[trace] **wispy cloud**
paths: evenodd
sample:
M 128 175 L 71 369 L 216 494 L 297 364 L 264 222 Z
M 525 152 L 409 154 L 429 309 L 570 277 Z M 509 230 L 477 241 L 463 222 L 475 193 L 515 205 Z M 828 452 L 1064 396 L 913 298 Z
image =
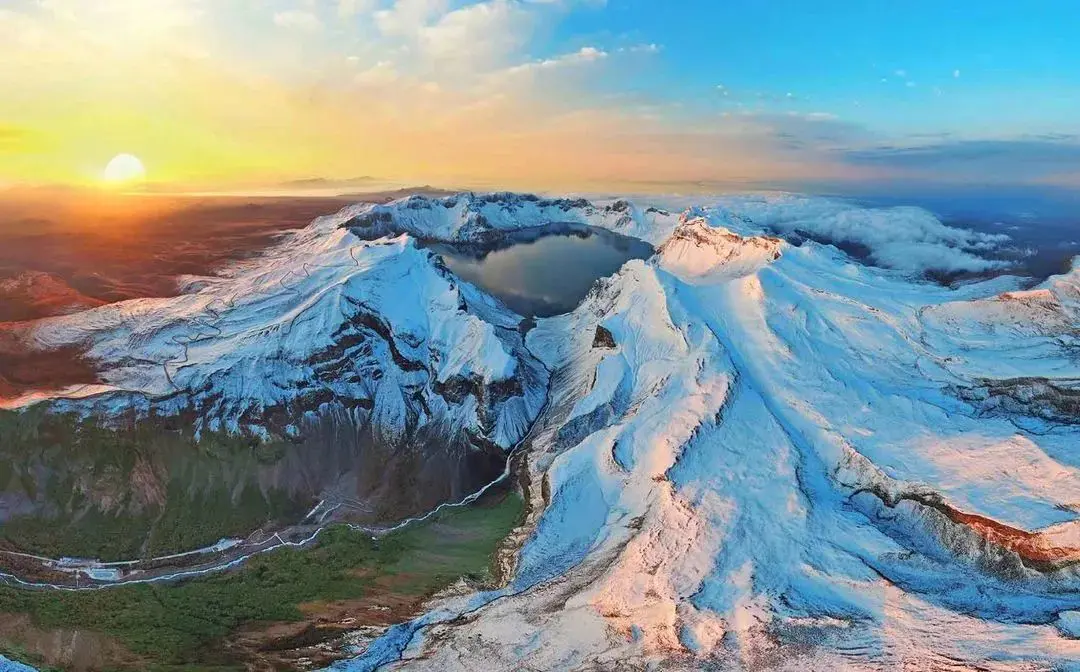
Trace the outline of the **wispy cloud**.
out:
M 650 54 L 657 54 L 662 51 L 662 47 L 655 43 L 645 43 L 643 44 L 637 44 L 626 47 L 619 47 L 617 51 L 622 52 Z
M 100 162 L 119 151 L 139 152 L 155 178 L 221 180 L 249 174 L 275 182 L 297 174 L 371 174 L 427 181 L 499 180 L 508 186 L 580 185 L 583 181 L 874 179 L 891 177 L 1048 180 L 1080 175 L 1075 138 L 1062 136 L 983 140 L 948 137 L 902 137 L 875 130 L 872 115 L 881 113 L 874 95 L 911 101 L 943 89 L 952 97 L 960 70 L 902 70 L 915 61 L 900 57 L 872 69 L 885 86 L 860 73 L 864 106 L 824 104 L 812 81 L 751 82 L 735 68 L 705 69 L 690 92 L 671 76 L 687 46 L 645 26 L 619 34 L 588 27 L 605 23 L 594 12 L 623 10 L 596 0 L 236 0 L 16 0 L 0 9 L 0 89 L 20 96 L 0 96 L 0 177 L 32 175 L 42 179 L 72 179 L 100 172 Z M 25 152 L 28 141 L 2 124 L 48 136 L 50 151 Z
M 425 55 L 442 63 L 466 67 L 472 71 L 499 67 L 527 43 L 536 24 L 536 16 L 520 3 L 509 0 L 489 0 L 457 9 L 444 15 L 431 25 L 421 28 L 418 35 L 418 44 Z
M 942 142 L 910 146 L 884 145 L 844 152 L 844 160 L 853 165 L 866 166 L 897 171 L 909 175 L 959 180 L 991 182 L 1036 182 L 1053 179 L 1060 175 L 1080 173 L 1080 137 L 1067 134 L 1052 134 L 1008 139 L 980 140 L 947 140 Z
M 512 76 L 525 73 L 548 70 L 552 70 L 565 67 L 592 63 L 606 59 L 609 55 L 607 51 L 591 46 L 586 46 L 575 52 L 554 57 L 521 64 L 506 69 L 500 74 Z
M 310 32 L 315 32 L 323 29 L 323 23 L 317 15 L 310 11 L 306 10 L 295 9 L 276 12 L 273 16 L 273 20 L 274 24 L 282 28 L 293 29 Z
M 338 0 L 337 6 L 338 14 L 341 18 L 349 18 L 368 13 L 372 11 L 376 5 L 376 0 Z
M 375 12 L 374 19 L 379 30 L 386 36 L 397 36 L 414 35 L 423 27 L 428 25 L 434 19 L 445 14 L 448 7 L 448 0 L 395 0 L 389 7 Z
M 358 84 L 365 86 L 382 86 L 391 85 L 395 83 L 400 79 L 400 75 L 392 62 L 388 61 L 380 61 L 370 67 L 360 72 L 355 76 L 354 81 Z

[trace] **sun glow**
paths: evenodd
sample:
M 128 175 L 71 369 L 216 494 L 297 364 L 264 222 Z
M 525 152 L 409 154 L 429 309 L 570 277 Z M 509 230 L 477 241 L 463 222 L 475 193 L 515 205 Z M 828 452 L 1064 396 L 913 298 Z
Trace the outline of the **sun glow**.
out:
M 102 178 L 105 183 L 116 186 L 125 186 L 143 180 L 146 175 L 145 167 L 138 157 L 130 154 L 124 153 L 114 157 L 105 168 L 102 174 Z

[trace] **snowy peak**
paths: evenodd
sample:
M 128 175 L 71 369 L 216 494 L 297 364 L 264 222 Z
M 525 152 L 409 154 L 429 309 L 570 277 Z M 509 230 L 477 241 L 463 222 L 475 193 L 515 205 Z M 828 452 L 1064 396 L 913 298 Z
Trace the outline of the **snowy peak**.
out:
M 537 196 L 505 193 L 480 194 L 469 193 L 436 199 L 414 196 L 389 203 L 366 206 L 343 224 L 358 236 L 369 240 L 402 233 L 427 241 L 486 244 L 497 242 L 507 233 L 557 225 L 589 226 L 606 229 L 653 242 L 654 237 L 670 231 L 679 217 L 657 208 L 642 209 L 625 200 L 617 200 L 605 205 L 594 204 L 584 199 L 544 199 Z
M 134 406 L 169 415 L 197 410 L 199 426 L 258 434 L 293 435 L 300 417 L 328 405 L 370 411 L 374 432 L 387 443 L 407 442 L 423 425 L 442 424 L 450 433 L 505 448 L 518 441 L 542 403 L 543 371 L 524 351 L 515 316 L 498 307 L 482 306 L 483 316 L 472 310 L 463 285 L 405 235 L 364 242 L 339 226 L 319 220 L 254 261 L 246 262 L 178 297 L 123 302 L 37 323 L 30 337 L 38 348 L 55 349 L 81 344 L 100 371 L 104 386 L 66 390 L 58 396 L 89 397 L 77 402 L 82 409 L 109 416 Z
M 950 287 L 913 279 L 914 271 L 937 267 L 942 257 L 967 267 L 967 238 L 919 212 L 864 210 L 809 200 L 756 199 L 732 207 L 776 211 L 775 223 L 757 215 L 738 222 L 727 209 L 692 209 L 672 227 L 650 262 L 633 261 L 599 285 L 575 312 L 541 321 L 526 340 L 553 374 L 549 400 L 531 444 L 530 481 L 545 507 L 521 555 L 515 581 L 503 592 L 453 603 L 411 651 L 408 662 L 420 669 L 512 668 L 524 650 L 537 669 L 567 669 L 610 660 L 632 667 L 742 669 L 815 641 L 808 669 L 932 668 L 1015 660 L 1076 663 L 1080 649 L 1050 624 L 1061 618 L 1074 638 L 1079 603 L 1075 512 L 1080 478 L 1075 451 L 1077 396 L 1063 378 L 1080 379 L 1075 359 L 1048 333 L 1071 327 L 1069 277 L 1056 278 L 1028 293 L 1007 277 Z M 796 246 L 760 234 L 761 223 L 776 231 L 806 230 L 836 240 L 886 243 L 866 264 L 818 241 Z M 923 222 L 931 239 L 895 245 L 885 234 L 896 220 Z M 1014 328 L 988 320 L 991 309 L 1025 315 Z M 980 379 L 1008 369 L 1012 385 L 979 389 Z
M 710 279 L 718 281 L 749 275 L 779 258 L 784 242 L 777 238 L 761 236 L 740 236 L 723 227 L 712 227 L 703 217 L 682 220 L 671 236 L 658 250 L 657 258 L 661 267 L 684 278 Z

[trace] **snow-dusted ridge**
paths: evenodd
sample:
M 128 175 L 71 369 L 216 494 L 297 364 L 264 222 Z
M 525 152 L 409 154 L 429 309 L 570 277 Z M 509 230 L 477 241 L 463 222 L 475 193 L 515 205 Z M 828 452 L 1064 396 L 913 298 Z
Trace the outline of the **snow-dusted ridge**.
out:
M 416 196 L 383 205 L 377 205 L 364 209 L 344 223 L 358 236 L 371 239 L 391 234 L 405 233 L 420 239 L 456 243 L 496 243 L 505 233 L 555 225 L 575 225 L 602 228 L 656 244 L 663 241 L 679 221 L 679 215 L 651 207 L 641 208 L 626 200 L 618 200 L 602 205 L 594 204 L 584 199 L 547 199 L 531 195 L 504 193 L 483 194 L 468 193 L 436 199 Z
M 704 217 L 683 220 L 672 234 L 658 249 L 658 263 L 662 268 L 686 278 L 701 278 L 713 282 L 751 274 L 780 257 L 783 244 L 780 239 L 762 236 L 746 237 L 738 235 L 722 227 L 712 227 Z
M 164 412 L 194 407 L 207 426 L 271 432 L 300 431 L 296 416 L 335 405 L 361 415 L 390 443 L 434 429 L 505 449 L 524 437 L 533 501 L 546 505 L 533 513 L 512 581 L 500 591 L 439 599 L 424 617 L 391 631 L 343 669 L 370 669 L 380 664 L 432 669 L 610 669 L 718 667 L 722 669 L 1053 669 L 1080 665 L 1080 461 L 1077 418 L 1079 269 L 1024 291 L 1015 277 L 947 287 L 917 279 L 928 268 L 992 270 L 996 263 L 979 255 L 1003 241 L 951 228 L 915 209 L 866 210 L 833 201 L 790 196 L 727 197 L 674 212 L 616 201 L 604 205 L 498 193 L 356 206 L 313 224 L 259 259 L 243 264 L 176 299 L 128 302 L 42 322 L 33 336 L 43 348 L 89 342 L 88 353 L 104 370 L 104 389 L 60 404 L 111 414 L 137 402 Z M 520 317 L 446 271 L 416 240 L 487 244 L 510 232 L 552 224 L 603 228 L 650 242 L 658 252 L 601 281 L 577 310 L 524 327 Z M 774 235 L 810 230 L 867 245 L 878 268 L 857 262 L 835 248 L 810 241 L 796 247 Z M 919 226 L 890 241 L 887 224 L 901 221 Z
M 1062 296 L 1074 276 L 1052 278 L 1032 294 L 1017 294 L 1018 280 L 1004 277 L 951 289 L 916 279 L 951 244 L 961 261 L 996 242 L 973 238 L 908 209 L 844 214 L 843 222 L 915 217 L 925 224 L 927 250 L 909 238 L 914 264 L 888 263 L 897 250 L 872 256 L 895 271 L 864 266 L 831 247 L 810 243 L 795 247 L 767 235 L 786 230 L 754 215 L 764 211 L 785 222 L 813 220 L 815 210 L 836 214 L 836 205 L 811 199 L 740 197 L 688 210 L 651 237 L 659 252 L 650 262 L 630 262 L 571 314 L 539 321 L 526 343 L 554 374 L 549 404 L 530 440 L 531 481 L 551 497 L 521 555 L 515 580 L 500 592 L 446 600 L 419 621 L 391 632 L 346 670 L 394 661 L 404 669 L 517 669 L 524 659 L 534 669 L 620 669 L 658 663 L 661 669 L 697 669 L 709 663 L 731 669 L 936 669 L 943 666 L 1007 669 L 1080 662 L 1080 644 L 1071 639 L 1080 603 L 1080 531 L 1076 519 L 1080 481 L 1073 425 L 1049 420 L 1039 399 L 992 413 L 971 399 L 983 385 L 1026 370 L 1043 385 L 1064 386 L 1078 374 L 1069 339 L 1075 320 Z M 984 336 L 972 348 L 971 329 Z
M 358 240 L 331 218 L 306 229 L 257 260 L 235 268 L 225 277 L 204 279 L 197 291 L 175 298 L 123 302 L 73 316 L 42 320 L 31 335 L 38 347 L 48 348 L 87 343 L 86 355 L 101 368 L 103 383 L 84 404 L 106 414 L 126 408 L 134 399 L 163 413 L 193 407 L 207 428 L 291 433 L 301 418 L 288 414 L 293 405 L 302 413 L 332 402 L 371 411 L 387 440 L 399 438 L 408 428 L 443 419 L 463 430 L 484 419 L 487 438 L 505 448 L 517 441 L 543 402 L 532 393 L 545 374 L 525 357 L 516 329 L 519 319 L 449 276 L 431 257 L 404 235 L 372 242 Z

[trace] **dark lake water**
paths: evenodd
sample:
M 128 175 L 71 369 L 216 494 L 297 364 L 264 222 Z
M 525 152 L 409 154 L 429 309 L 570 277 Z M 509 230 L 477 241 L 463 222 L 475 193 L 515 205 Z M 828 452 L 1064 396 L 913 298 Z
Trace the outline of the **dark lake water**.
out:
M 444 260 L 448 268 L 464 280 L 480 287 L 501 300 L 514 311 L 526 317 L 546 317 L 569 312 L 578 306 L 598 279 L 614 274 L 629 259 L 647 259 L 653 252 L 653 247 L 641 241 L 597 229 L 567 234 L 551 234 L 537 238 L 531 236 L 498 249 L 481 251 L 467 248 L 441 245 L 432 247 Z

